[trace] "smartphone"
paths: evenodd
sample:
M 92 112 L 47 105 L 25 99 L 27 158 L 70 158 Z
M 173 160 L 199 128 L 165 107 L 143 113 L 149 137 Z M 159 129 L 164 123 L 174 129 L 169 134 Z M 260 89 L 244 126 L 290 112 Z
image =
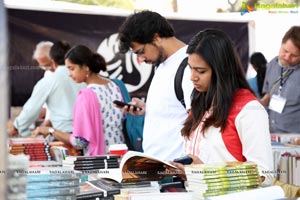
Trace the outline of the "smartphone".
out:
M 192 163 L 193 161 L 193 159 L 191 157 L 187 156 L 182 156 L 184 157 L 177 158 L 172 161 L 179 163 L 180 163 L 184 165 L 188 165 Z
M 115 100 L 114 99 L 113 103 L 120 107 L 129 106 L 127 107 L 133 106 L 133 111 L 138 111 L 143 110 L 141 108 L 127 103 L 121 101 Z

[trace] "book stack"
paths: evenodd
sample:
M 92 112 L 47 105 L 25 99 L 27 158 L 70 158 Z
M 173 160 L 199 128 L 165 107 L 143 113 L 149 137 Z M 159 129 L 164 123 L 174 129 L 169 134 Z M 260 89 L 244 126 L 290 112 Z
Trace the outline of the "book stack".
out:
M 52 158 L 50 152 L 50 145 L 42 138 L 10 138 L 9 141 L 10 154 L 11 154 L 15 155 L 24 154 L 29 156 L 31 161 L 36 160 L 44 160 L 44 161 L 53 159 Z
M 298 153 L 284 152 L 286 153 L 281 154 L 279 167 L 277 171 L 279 178 L 278 176 L 279 181 L 297 186 L 300 186 L 300 154 Z
M 104 169 L 119 168 L 119 164 L 118 159 L 121 157 L 118 155 L 101 155 L 99 156 L 67 156 L 62 162 L 63 166 L 72 169 L 82 171 L 91 170 Z
M 185 168 L 187 178 L 186 187 L 187 191 L 193 192 L 193 199 L 202 199 L 208 197 L 221 195 L 241 191 L 257 188 L 261 183 L 261 179 L 256 164 L 251 162 L 227 162 L 225 163 L 202 164 L 192 165 L 187 165 Z
M 274 171 L 277 179 L 281 181 L 286 183 L 291 184 L 298 186 L 300 186 L 300 147 L 299 143 L 300 139 L 300 134 L 289 134 L 285 133 L 287 134 L 271 134 L 272 142 L 272 150 L 274 166 Z
M 282 145 L 291 146 L 300 147 L 300 134 L 298 133 L 271 133 L 271 138 L 272 144 L 277 145 L 281 144 Z
M 62 166 L 61 162 L 56 161 L 52 160 L 48 160 L 50 161 L 31 161 L 29 162 L 29 166 L 30 168 L 39 167 L 62 167 Z
M 120 189 L 112 184 L 111 185 L 111 181 L 109 181 L 102 179 L 97 179 L 99 180 L 95 180 L 87 181 L 85 182 L 80 185 L 80 193 L 76 195 L 76 199 L 79 200 L 114 200 L 114 195 L 120 194 Z
M 29 169 L 26 173 L 27 173 L 27 200 L 48 200 L 52 199 L 59 200 L 76 200 L 76 194 L 79 193 L 79 185 L 81 174 L 81 172 L 67 169 L 62 167 L 34 167 Z
M 17 200 L 15 199 L 21 200 L 25 200 L 27 197 L 26 191 L 27 185 L 27 174 L 25 173 L 19 173 L 25 171 L 28 169 L 29 161 L 29 156 L 23 155 L 9 155 L 8 158 L 8 162 L 7 171 L 5 172 L 7 177 L 7 182 L 1 184 L 7 184 L 7 199 L 10 200 Z

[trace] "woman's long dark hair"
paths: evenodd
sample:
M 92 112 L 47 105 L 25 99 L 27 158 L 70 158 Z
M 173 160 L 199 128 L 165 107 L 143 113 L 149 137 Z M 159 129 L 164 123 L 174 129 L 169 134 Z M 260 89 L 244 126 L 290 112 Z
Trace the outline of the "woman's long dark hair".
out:
M 263 86 L 265 77 L 266 69 L 267 60 L 266 59 L 263 54 L 259 52 L 254 52 L 250 57 L 250 62 L 255 70 L 256 70 L 257 74 L 257 80 L 258 92 L 261 97 L 265 94 L 262 91 Z
M 205 121 L 202 130 L 204 131 L 211 126 L 220 127 L 222 132 L 225 129 L 230 108 L 236 91 L 241 88 L 246 88 L 252 91 L 249 86 L 238 56 L 230 38 L 222 31 L 214 29 L 207 29 L 200 32 L 193 37 L 189 43 L 187 50 L 187 54 L 196 54 L 202 57 L 212 69 L 211 82 L 207 92 L 199 92 L 194 89 L 192 95 L 191 112 L 186 121 L 182 130 L 182 135 L 189 137 L 190 133 L 197 128 L 207 110 L 208 111 L 211 107 L 213 112 L 211 117 Z

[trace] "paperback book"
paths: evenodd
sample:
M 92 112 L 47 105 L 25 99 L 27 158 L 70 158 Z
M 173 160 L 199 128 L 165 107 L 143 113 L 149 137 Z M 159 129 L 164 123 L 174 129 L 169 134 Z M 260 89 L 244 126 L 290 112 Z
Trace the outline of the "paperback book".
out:
M 33 167 L 35 168 L 31 168 L 26 171 L 22 172 L 23 171 L 18 172 L 21 173 L 27 174 L 27 181 L 28 183 L 35 182 L 47 182 L 51 181 L 70 180 L 74 180 L 80 179 L 82 174 L 80 171 L 74 170 L 69 169 L 64 167 Z
M 120 155 L 112 155 L 108 154 L 108 155 L 91 156 L 67 156 L 64 161 L 64 163 L 73 164 L 75 162 L 79 161 L 83 162 L 90 161 L 88 162 L 95 161 L 112 160 L 116 160 L 120 158 Z
M 227 162 L 223 163 L 202 164 L 192 165 L 187 165 L 185 168 L 187 178 L 186 185 L 186 190 L 193 192 L 193 194 L 196 198 L 203 198 L 207 197 L 227 194 L 256 188 L 261 184 L 261 179 L 257 168 L 257 164 L 250 162 Z
M 97 180 L 87 181 L 81 184 L 80 187 L 80 193 L 76 195 L 77 199 L 90 199 L 106 197 L 112 196 L 118 194 L 120 194 L 120 190 L 119 188 L 114 186 L 105 180 L 103 179 L 99 179 Z
M 168 173 L 167 174 L 165 166 L 175 169 L 177 168 L 168 162 L 148 155 L 144 153 L 133 151 L 128 151 L 121 160 L 119 169 L 108 169 L 108 173 L 99 173 L 98 176 L 100 178 L 109 178 L 114 180 L 118 182 L 130 182 L 153 181 L 157 181 L 162 179 L 168 176 L 174 176 L 174 174 Z
M 67 187 L 55 188 L 51 188 L 35 190 L 27 190 L 27 197 L 29 198 L 46 197 L 54 197 L 58 196 L 73 195 L 77 195 L 75 194 L 79 193 L 79 187 L 77 186 L 75 187 Z
M 118 155 L 102 155 L 100 156 L 69 156 L 65 158 L 66 159 L 62 161 L 63 166 L 68 167 L 68 168 L 82 171 L 85 170 L 107 169 L 114 168 L 119 168 L 119 164 L 118 159 L 121 157 Z

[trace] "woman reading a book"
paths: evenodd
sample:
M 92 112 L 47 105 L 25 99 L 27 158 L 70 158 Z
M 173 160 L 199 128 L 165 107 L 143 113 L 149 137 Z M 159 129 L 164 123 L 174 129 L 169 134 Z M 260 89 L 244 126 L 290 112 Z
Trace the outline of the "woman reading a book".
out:
M 211 29 L 207 29 L 196 34 L 191 40 L 187 49 L 188 57 L 188 64 L 191 70 L 191 76 L 190 78 L 194 85 L 192 96 L 191 110 L 182 130 L 182 134 L 185 138 L 185 154 L 190 155 L 193 159 L 194 164 L 236 161 L 251 161 L 257 164 L 260 174 L 263 178 L 266 185 L 271 184 L 272 180 L 272 175 L 269 171 L 273 169 L 272 165 L 272 154 L 268 120 L 268 115 L 266 111 L 256 98 L 249 86 L 243 72 L 238 56 L 230 39 L 225 33 L 219 30 Z M 183 170 L 184 166 L 178 163 L 171 163 Z
M 106 63 L 103 57 L 97 53 L 93 53 L 88 47 L 79 44 L 68 51 L 65 56 L 65 63 L 69 71 L 69 76 L 77 83 L 85 82 L 87 84 L 87 88 L 80 91 L 77 97 L 74 109 L 73 118 L 73 130 L 72 134 L 66 134 L 58 130 L 52 130 L 48 127 L 40 127 L 34 131 L 32 135 L 36 137 L 39 133 L 45 136 L 51 135 L 56 139 L 73 146 L 77 149 L 83 149 L 85 155 L 99 155 L 109 153 L 108 148 L 110 144 L 124 143 L 124 139 L 122 131 L 122 122 L 124 115 L 122 111 L 114 106 L 113 101 L 116 100 L 122 101 L 122 95 L 118 86 L 110 80 L 99 75 L 99 71 L 106 71 Z

